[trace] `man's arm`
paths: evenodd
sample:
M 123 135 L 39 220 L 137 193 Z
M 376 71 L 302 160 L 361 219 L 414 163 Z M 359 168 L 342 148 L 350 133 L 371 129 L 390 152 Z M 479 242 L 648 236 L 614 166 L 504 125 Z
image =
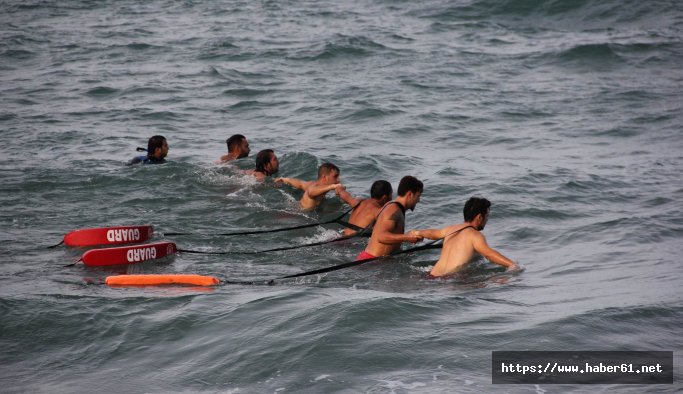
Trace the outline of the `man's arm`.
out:
M 284 183 L 298 189 L 305 190 L 309 182 L 304 181 L 294 178 L 287 178 L 281 177 L 275 179 L 276 184 L 277 183 Z
M 510 270 L 518 270 L 519 266 L 513 261 L 503 255 L 490 247 L 487 243 L 485 238 L 482 233 L 478 233 L 474 235 L 473 242 L 473 246 L 476 251 L 488 260 L 493 263 L 506 267 Z
M 314 185 L 310 185 L 306 190 L 306 194 L 307 194 L 309 198 L 313 199 L 322 195 L 342 185 L 340 184 L 334 184 L 330 185 L 326 185 L 322 186 Z
M 340 185 L 335 189 L 336 195 L 351 207 L 355 207 L 363 200 L 355 198 L 351 195 L 351 194 L 346 191 L 344 186 Z
M 395 233 L 395 231 L 402 214 L 396 206 L 393 203 L 392 206 L 386 208 L 384 213 L 381 215 L 386 215 L 386 218 L 375 225 L 375 231 L 377 231 L 377 242 L 384 244 L 396 244 L 404 242 L 415 243 L 420 242 L 424 237 L 409 233 L 405 234 L 401 233 Z
M 410 234 L 424 238 L 433 240 L 437 240 L 445 238 L 448 233 L 450 228 L 454 227 L 456 226 L 451 226 L 441 229 L 426 229 L 414 230 L 410 231 Z

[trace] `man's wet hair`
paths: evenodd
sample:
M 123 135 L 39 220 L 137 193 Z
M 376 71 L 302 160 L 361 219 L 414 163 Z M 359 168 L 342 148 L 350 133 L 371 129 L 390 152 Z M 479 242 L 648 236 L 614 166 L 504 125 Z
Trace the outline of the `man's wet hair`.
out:
M 388 181 L 384 180 L 377 180 L 372 184 L 370 192 L 371 198 L 378 200 L 387 195 L 392 196 L 393 190 L 391 185 Z
M 228 151 L 230 151 L 233 149 L 238 147 L 238 145 L 242 143 L 242 141 L 246 139 L 247 138 L 243 135 L 239 134 L 235 134 L 230 137 L 226 140 Z
M 148 157 L 153 157 L 155 152 L 156 148 L 162 148 L 163 144 L 166 140 L 167 139 L 163 136 L 159 135 L 155 135 L 155 136 L 150 137 L 148 141 L 147 154 Z
M 422 193 L 423 189 L 423 183 L 416 178 L 412 176 L 404 176 L 400 181 L 397 192 L 398 196 L 404 196 L 410 191 L 414 193 Z
M 256 169 L 257 172 L 261 172 L 268 175 L 267 171 L 265 167 L 269 164 L 274 153 L 273 149 L 265 149 L 258 152 L 255 159 Z
M 335 165 L 331 163 L 324 163 L 318 167 L 318 179 L 322 178 L 322 177 L 335 171 L 339 174 L 340 172 L 339 168 Z
M 463 211 L 464 219 L 467 222 L 472 222 L 479 213 L 483 216 L 488 213 L 491 205 L 491 202 L 485 198 L 477 197 L 471 197 L 465 204 Z

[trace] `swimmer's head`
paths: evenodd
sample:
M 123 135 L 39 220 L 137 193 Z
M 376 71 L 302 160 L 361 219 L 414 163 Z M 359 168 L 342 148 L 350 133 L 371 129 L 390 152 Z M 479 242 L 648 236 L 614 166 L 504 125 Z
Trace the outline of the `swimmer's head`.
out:
M 165 158 L 168 152 L 169 148 L 165 137 L 160 135 L 156 135 L 151 137 L 148 141 L 147 154 L 148 157 L 157 159 L 158 160 Z
M 393 190 L 391 185 L 388 181 L 384 180 L 377 180 L 372 184 L 370 192 L 371 198 L 376 200 L 380 200 L 383 204 L 389 201 L 393 198 Z
M 483 230 L 487 222 L 491 204 L 490 201 L 484 198 L 476 197 L 471 197 L 465 204 L 463 211 L 464 219 L 465 221 L 470 223 L 478 221 L 477 228 L 479 231 Z

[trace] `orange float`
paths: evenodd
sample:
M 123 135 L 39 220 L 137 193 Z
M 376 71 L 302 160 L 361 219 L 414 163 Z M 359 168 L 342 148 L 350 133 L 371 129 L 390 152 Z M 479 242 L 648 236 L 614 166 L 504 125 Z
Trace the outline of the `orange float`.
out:
M 110 276 L 106 278 L 105 283 L 109 286 L 148 286 L 171 285 L 177 284 L 201 286 L 214 286 L 220 283 L 219 279 L 211 276 L 206 276 L 194 274 L 141 274 L 137 275 L 122 275 Z

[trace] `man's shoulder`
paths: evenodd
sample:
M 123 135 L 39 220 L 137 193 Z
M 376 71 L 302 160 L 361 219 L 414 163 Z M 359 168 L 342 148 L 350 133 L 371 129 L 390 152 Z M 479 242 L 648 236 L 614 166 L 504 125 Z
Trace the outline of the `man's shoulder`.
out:
M 475 228 L 470 226 L 465 226 L 461 229 L 460 233 L 462 233 L 464 237 L 468 238 L 472 240 L 476 240 L 485 239 L 483 233 Z
M 359 208 L 368 209 L 376 209 L 378 210 L 382 208 L 376 204 L 371 200 L 373 199 L 358 199 L 358 206 Z
M 299 180 L 304 188 L 307 189 L 319 186 L 319 182 L 317 180 L 313 181 L 311 181 Z
M 381 208 L 381 212 L 379 218 L 390 220 L 400 220 L 404 217 L 403 212 L 400 208 L 397 203 L 393 202 L 388 202 L 385 206 Z
M 265 173 L 259 171 L 253 170 L 252 169 L 252 174 L 256 179 L 260 181 L 264 181 L 266 178 L 266 177 Z
M 141 155 L 143 156 L 137 156 L 131 159 L 128 163 L 128 165 L 138 164 L 139 163 L 144 162 L 144 160 L 148 157 L 145 155 Z
M 460 224 L 456 224 L 446 227 L 442 229 L 446 237 L 450 237 L 460 235 L 464 237 L 474 237 L 482 234 L 473 227 L 465 223 Z
M 365 215 L 369 215 L 376 216 L 379 212 L 382 207 L 376 204 L 370 199 L 361 199 L 357 204 L 359 205 L 354 209 Z

